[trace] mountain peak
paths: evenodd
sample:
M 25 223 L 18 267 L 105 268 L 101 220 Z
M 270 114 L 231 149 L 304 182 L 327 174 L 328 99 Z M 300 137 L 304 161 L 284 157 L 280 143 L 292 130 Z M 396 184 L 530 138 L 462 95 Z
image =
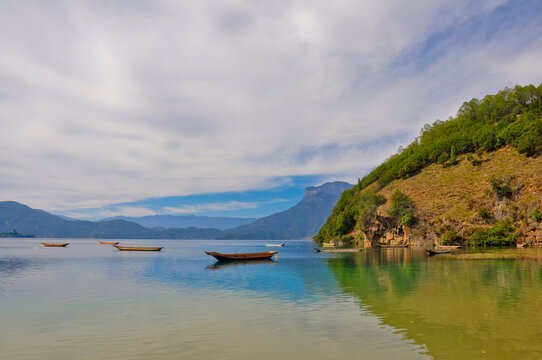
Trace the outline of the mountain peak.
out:
M 304 199 L 312 196 L 324 193 L 341 196 L 339 195 L 345 190 L 352 187 L 353 185 L 346 182 L 338 181 L 332 182 L 327 182 L 319 186 L 310 186 L 305 189 L 304 195 Z
M 335 182 L 329 182 L 319 186 L 312 186 L 305 189 L 304 197 L 299 203 L 287 210 L 267 216 L 258 220 L 253 223 L 228 230 L 225 234 L 225 238 L 252 239 L 293 239 L 309 237 L 315 234 L 324 223 L 343 191 L 352 187 L 349 183 L 337 181 Z

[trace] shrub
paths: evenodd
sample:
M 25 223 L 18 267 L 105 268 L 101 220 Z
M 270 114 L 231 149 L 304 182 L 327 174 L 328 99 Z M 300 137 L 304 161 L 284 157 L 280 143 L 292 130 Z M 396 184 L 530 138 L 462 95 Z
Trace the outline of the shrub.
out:
M 406 213 L 401 219 L 401 225 L 405 225 L 412 226 L 416 224 L 417 222 L 417 218 L 411 213 Z
M 478 214 L 482 219 L 487 220 L 491 219 L 492 217 L 491 212 L 485 207 L 480 207 L 478 210 Z
M 389 211 L 388 210 L 388 215 L 394 219 L 396 225 L 403 224 L 403 219 L 413 224 L 416 222 L 414 205 L 411 199 L 406 195 L 397 190 L 392 197 L 392 205 Z
M 354 243 L 354 239 L 353 235 L 349 234 L 348 235 L 342 236 L 339 241 L 340 245 L 340 246 L 350 248 L 348 247 L 352 247 Z
M 475 246 L 510 246 L 515 244 L 518 235 L 514 233 L 515 230 L 511 223 L 509 219 L 503 221 L 496 224 L 490 228 L 486 229 L 475 229 L 470 236 L 469 240 L 469 244 Z
M 437 162 L 440 164 L 444 164 L 449 158 L 448 154 L 444 152 L 444 153 L 441 154 L 438 158 Z
M 456 165 L 458 162 L 456 158 L 456 151 L 455 146 L 453 146 L 451 147 L 450 156 L 450 165 Z
M 335 228 L 333 234 L 334 235 L 336 236 L 345 234 L 351 231 L 353 228 L 355 224 L 355 219 L 352 213 L 353 212 L 344 212 L 339 214 L 336 221 Z
M 541 222 L 542 220 L 542 211 L 538 210 L 540 209 L 535 209 L 533 212 L 533 217 L 536 222 Z
M 375 215 L 376 211 L 378 207 L 386 202 L 386 198 L 379 194 L 373 192 L 367 191 L 360 196 L 360 205 L 358 215 L 358 221 L 361 226 L 365 226 L 369 224 L 373 219 Z
M 465 238 L 452 229 L 446 231 L 442 237 L 441 240 L 441 244 L 446 245 L 461 245 L 465 240 Z
M 478 159 L 473 159 L 471 162 L 472 165 L 475 166 L 480 166 L 482 163 L 482 161 Z
M 510 186 L 510 183 L 512 179 L 505 179 L 507 180 L 494 176 L 493 175 L 490 179 L 490 184 L 491 182 L 492 189 L 499 199 L 505 198 L 509 198 L 512 196 L 513 192 Z

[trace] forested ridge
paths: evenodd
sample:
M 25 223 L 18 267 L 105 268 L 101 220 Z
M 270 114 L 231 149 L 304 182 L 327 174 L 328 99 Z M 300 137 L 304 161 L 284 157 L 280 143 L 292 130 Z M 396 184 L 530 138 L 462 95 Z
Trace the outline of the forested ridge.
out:
M 487 155 L 505 147 L 511 147 L 521 154 L 528 157 L 538 157 L 542 152 L 542 83 L 537 87 L 532 85 L 507 88 L 494 95 L 487 95 L 482 100 L 474 99 L 464 103 L 458 111 L 456 116 L 444 121 L 438 120 L 423 127 L 419 136 L 409 145 L 392 156 L 364 177 L 351 189 L 344 191 L 328 219 L 315 238 L 319 242 L 340 238 L 358 228 L 362 230 L 371 224 L 376 214 L 376 209 L 388 200 L 378 193 L 390 183 L 411 178 L 433 164 L 440 164 L 445 168 L 456 166 L 460 157 L 475 166 L 480 166 Z M 408 204 L 408 196 L 404 203 L 408 210 L 391 209 L 390 218 L 393 226 L 407 225 L 413 227 L 417 221 L 414 208 Z M 511 179 L 494 179 L 495 185 L 507 186 Z

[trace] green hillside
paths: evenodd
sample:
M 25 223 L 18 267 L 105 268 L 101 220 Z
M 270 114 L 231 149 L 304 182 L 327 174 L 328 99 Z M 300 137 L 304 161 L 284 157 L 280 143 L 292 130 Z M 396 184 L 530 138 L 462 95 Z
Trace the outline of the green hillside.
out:
M 391 157 L 358 182 L 352 189 L 343 192 L 331 215 L 314 239 L 319 242 L 337 241 L 347 245 L 369 246 L 378 243 L 407 243 L 414 244 L 449 243 L 469 243 L 473 245 L 511 245 L 516 242 L 531 242 L 542 241 L 541 227 L 542 213 L 542 164 L 540 155 L 542 151 L 542 84 L 537 87 L 532 85 L 504 90 L 495 95 L 488 95 L 481 100 L 473 99 L 463 104 L 454 118 L 424 126 L 420 135 L 408 146 Z

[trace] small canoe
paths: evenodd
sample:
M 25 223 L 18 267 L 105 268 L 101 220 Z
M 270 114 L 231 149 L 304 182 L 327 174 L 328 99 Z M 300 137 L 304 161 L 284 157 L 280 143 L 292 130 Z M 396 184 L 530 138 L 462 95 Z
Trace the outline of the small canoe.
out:
M 333 249 L 319 248 L 315 248 L 313 249 L 317 252 L 332 253 L 354 253 L 359 252 L 362 250 L 360 249 L 347 248 L 341 249 Z
M 429 255 L 433 255 L 442 254 L 451 253 L 451 250 L 439 250 L 425 249 L 428 254 Z
M 40 243 L 43 245 L 47 247 L 65 247 L 70 244 L 68 243 Z
M 325 248 L 334 248 L 336 245 L 333 243 L 322 243 L 322 247 Z
M 270 259 L 274 255 L 278 253 L 278 251 L 272 251 L 253 253 L 244 253 L 226 254 L 215 252 L 209 252 L 205 251 L 206 254 L 214 257 L 220 261 L 228 261 L 251 260 L 255 260 Z
M 438 250 L 453 250 L 458 249 L 462 246 L 458 245 L 435 245 L 435 249 Z
M 113 242 L 101 241 L 97 241 L 101 244 L 106 245 L 116 245 L 120 243 L 118 242 Z
M 162 247 L 140 247 L 130 246 L 126 246 L 112 245 L 116 248 L 121 251 L 160 251 L 164 248 Z
M 283 243 L 279 244 L 265 244 L 266 247 L 283 247 L 286 245 Z
M 528 245 L 525 243 L 521 243 L 523 244 L 516 244 L 517 248 L 527 248 Z
M 389 245 L 385 244 L 378 244 L 374 246 L 376 247 L 383 248 L 408 248 L 409 245 L 407 244 Z

